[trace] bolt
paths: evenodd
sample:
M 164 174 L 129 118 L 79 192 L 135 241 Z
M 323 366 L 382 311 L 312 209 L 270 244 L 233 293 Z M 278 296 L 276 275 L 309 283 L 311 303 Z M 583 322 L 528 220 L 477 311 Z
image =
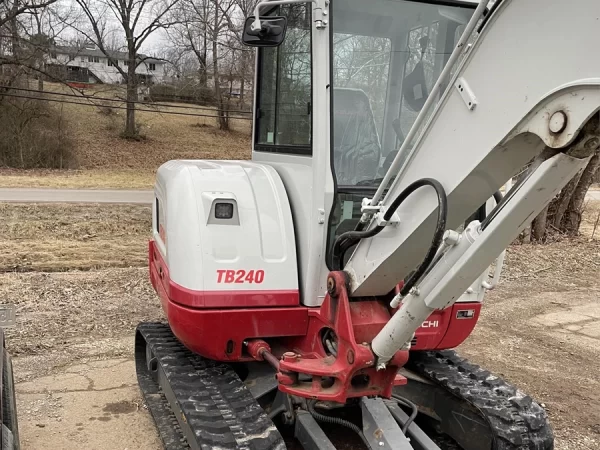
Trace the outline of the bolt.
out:
M 296 354 L 293 352 L 286 352 L 283 354 L 283 358 L 284 362 L 295 362 L 296 360 Z
M 336 292 L 336 283 L 334 278 L 332 277 L 328 277 L 327 282 L 327 289 L 328 293 L 332 296 L 335 296 Z
M 354 363 L 355 357 L 354 352 L 351 350 L 349 350 L 347 354 L 347 360 L 350 365 L 352 365 Z
M 567 118 L 566 114 L 562 111 L 557 111 L 551 116 L 549 124 L 549 128 L 551 132 L 557 134 L 563 132 L 567 125 Z
M 444 243 L 448 246 L 452 246 L 456 245 L 459 241 L 461 237 L 459 233 L 453 230 L 447 230 L 444 234 L 443 239 Z
M 386 368 L 386 364 L 384 363 L 378 363 L 376 367 L 377 372 L 378 371 L 385 370 Z

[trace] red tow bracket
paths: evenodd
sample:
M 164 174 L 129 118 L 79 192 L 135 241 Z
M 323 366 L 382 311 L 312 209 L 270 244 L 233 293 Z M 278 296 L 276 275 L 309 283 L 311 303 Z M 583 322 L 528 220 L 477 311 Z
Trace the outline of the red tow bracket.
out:
M 277 376 L 282 392 L 302 397 L 344 403 L 349 398 L 375 395 L 390 398 L 394 385 L 406 384 L 407 380 L 396 372 L 407 362 L 409 354 L 407 350 L 398 351 L 385 369 L 375 370 L 375 358 L 370 347 L 370 342 L 392 316 L 386 304 L 380 299 L 363 299 L 350 303 L 346 283 L 346 275 L 342 272 L 331 272 L 328 278 L 328 293 L 319 311 L 309 311 L 309 324 L 307 336 L 295 339 L 291 344 L 295 351 L 287 351 L 281 359 Z M 323 333 L 334 333 L 337 348 L 326 350 L 323 344 Z

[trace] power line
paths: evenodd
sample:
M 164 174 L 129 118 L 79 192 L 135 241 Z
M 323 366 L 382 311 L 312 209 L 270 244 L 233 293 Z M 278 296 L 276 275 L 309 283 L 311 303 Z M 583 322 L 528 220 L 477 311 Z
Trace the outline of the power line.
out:
M 198 107 L 178 105 L 171 105 L 159 103 L 138 101 L 130 101 L 119 99 L 113 99 L 105 97 L 100 97 L 85 95 L 78 95 L 65 93 L 46 91 L 41 91 L 34 89 L 22 88 L 0 85 L 0 87 L 9 90 L 13 90 L 38 93 L 42 92 L 45 94 L 83 99 L 105 101 L 123 103 L 133 103 L 151 106 L 173 108 L 197 110 L 222 111 L 240 114 L 251 114 L 251 111 L 235 110 L 226 110 L 204 107 Z
M 96 105 L 92 103 L 84 103 L 65 100 L 53 99 L 38 97 L 4 93 L 0 93 L 0 97 L 10 97 L 53 102 L 64 104 L 70 104 L 93 107 L 100 107 L 104 105 Z M 136 108 L 136 111 L 162 114 L 179 115 L 195 117 L 201 117 L 220 118 L 216 115 L 196 114 L 180 112 L 166 111 L 161 111 L 149 109 L 144 109 Z M 231 117 L 232 119 L 241 120 L 252 120 L 252 118 L 244 117 Z M 110 108 L 126 110 L 128 107 L 118 106 L 109 106 Z

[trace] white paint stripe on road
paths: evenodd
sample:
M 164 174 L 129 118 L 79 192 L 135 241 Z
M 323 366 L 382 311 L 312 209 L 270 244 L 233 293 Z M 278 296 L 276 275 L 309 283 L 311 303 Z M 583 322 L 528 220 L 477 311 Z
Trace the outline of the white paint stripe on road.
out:
M 131 190 L 94 190 L 90 189 L 80 190 L 69 189 L 17 188 L 0 188 L 0 202 L 45 203 L 98 203 L 121 204 L 151 204 L 154 196 L 153 191 Z

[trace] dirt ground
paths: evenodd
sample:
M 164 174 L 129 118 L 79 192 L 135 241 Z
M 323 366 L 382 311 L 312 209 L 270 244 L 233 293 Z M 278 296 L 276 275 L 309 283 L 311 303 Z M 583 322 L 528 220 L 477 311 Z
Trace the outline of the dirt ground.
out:
M 23 236 L 20 250 L 25 255 L 38 236 L 40 241 L 64 247 L 73 240 L 73 249 L 88 241 L 85 251 L 71 253 L 71 261 L 81 261 L 91 254 L 105 259 L 103 269 L 82 265 L 87 271 L 49 272 L 30 271 L 36 267 L 14 267 L 29 272 L 14 272 L 10 263 L 1 262 L 6 272 L 0 275 L 0 295 L 3 302 L 17 304 L 18 324 L 7 335 L 9 349 L 14 355 L 22 449 L 159 449 L 160 445 L 150 417 L 142 402 L 137 388 L 132 356 L 135 325 L 140 321 L 159 320 L 162 316 L 158 301 L 150 286 L 144 265 L 149 213 L 144 207 L 60 207 L 4 205 L 3 216 L 9 218 L 0 233 L 2 246 Z M 555 429 L 557 450 L 597 450 L 600 443 L 600 236 L 590 239 L 598 208 L 594 205 L 586 214 L 583 237 L 573 240 L 562 239 L 548 246 L 526 245 L 511 247 L 501 285 L 486 297 L 482 316 L 475 332 L 459 349 L 462 354 L 520 387 L 546 406 Z M 122 231 L 131 244 L 143 247 L 137 252 L 119 252 L 113 257 L 106 256 L 110 233 L 118 233 L 106 223 L 127 216 L 131 218 Z M 99 238 L 82 241 L 83 216 L 96 219 L 92 230 Z M 66 223 L 53 229 L 49 222 L 58 215 Z M 18 229 L 18 218 L 35 226 Z M 58 244 L 51 239 L 52 234 L 64 242 Z M 58 267 L 64 271 L 71 262 Z
M 13 271 L 49 271 L 84 270 L 111 267 L 140 267 L 145 265 L 147 260 L 147 243 L 150 236 L 151 224 L 151 206 L 123 205 L 116 206 L 96 205 L 77 205 L 55 204 L 47 205 L 25 204 L 0 204 L 0 215 L 3 219 L 0 223 L 0 272 Z
M 88 169 L 66 170 L 25 170 L 0 168 L 0 187 L 7 188 L 53 188 L 76 189 L 152 189 L 155 181 L 155 172 L 148 169 L 141 170 L 127 169 Z

